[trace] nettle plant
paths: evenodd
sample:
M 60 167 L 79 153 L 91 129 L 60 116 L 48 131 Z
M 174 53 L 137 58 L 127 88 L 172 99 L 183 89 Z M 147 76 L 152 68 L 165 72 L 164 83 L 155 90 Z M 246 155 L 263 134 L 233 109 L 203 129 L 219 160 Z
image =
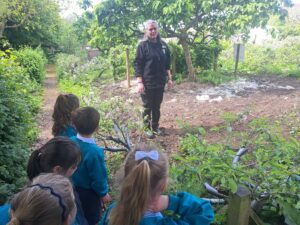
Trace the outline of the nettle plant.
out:
M 291 215 L 299 212 L 300 206 L 300 181 L 296 179 L 300 172 L 299 166 L 300 152 L 300 142 L 292 137 L 284 137 L 279 126 L 273 125 L 265 119 L 256 119 L 248 124 L 248 128 L 246 132 L 234 131 L 231 125 L 234 117 L 227 117 L 226 127 L 220 128 L 226 130 L 228 134 L 228 140 L 223 144 L 218 143 L 214 144 L 207 143 L 204 138 L 206 133 L 203 128 L 199 128 L 199 132 L 195 134 L 189 134 L 182 140 L 179 154 L 172 157 L 171 176 L 172 176 L 171 189 L 176 190 L 187 190 L 201 196 L 207 195 L 204 189 L 203 184 L 207 182 L 214 186 L 221 192 L 226 194 L 235 193 L 239 185 L 249 188 L 252 200 L 259 200 L 262 194 L 268 193 L 269 196 L 261 207 L 266 207 L 278 214 L 282 213 Z M 235 165 L 233 161 L 237 151 L 231 147 L 232 141 L 239 139 L 242 146 L 249 150 Z

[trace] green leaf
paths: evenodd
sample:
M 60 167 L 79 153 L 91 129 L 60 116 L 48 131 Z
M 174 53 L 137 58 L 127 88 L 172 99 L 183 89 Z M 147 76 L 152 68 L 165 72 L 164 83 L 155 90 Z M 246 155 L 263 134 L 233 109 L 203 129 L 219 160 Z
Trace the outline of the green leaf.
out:
M 236 193 L 237 191 L 237 185 L 235 181 L 231 178 L 228 180 L 228 183 L 230 190 L 232 193 Z

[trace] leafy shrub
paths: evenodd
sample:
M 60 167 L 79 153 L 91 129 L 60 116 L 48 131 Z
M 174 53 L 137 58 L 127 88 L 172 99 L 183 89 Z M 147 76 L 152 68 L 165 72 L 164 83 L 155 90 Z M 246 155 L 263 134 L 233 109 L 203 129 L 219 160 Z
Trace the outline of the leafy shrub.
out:
M 45 77 L 45 66 L 47 62 L 47 60 L 45 56 L 43 51 L 40 48 L 34 49 L 27 47 L 25 47 L 16 52 L 17 62 L 19 62 L 21 66 L 25 68 L 31 79 L 41 84 L 43 81 Z
M 0 204 L 4 202 L 7 196 L 14 192 L 24 184 L 26 177 L 25 168 L 29 153 L 28 147 L 31 142 L 37 135 L 37 130 L 35 125 L 34 116 L 38 111 L 41 101 L 39 95 L 39 86 L 35 81 L 31 80 L 26 69 L 17 64 L 14 53 L 0 51 Z
M 198 44 L 193 48 L 192 55 L 193 61 L 196 66 L 205 69 L 205 70 L 212 69 L 214 65 L 214 63 L 217 63 L 218 56 L 220 53 L 222 49 L 221 45 L 214 42 L 210 43 L 206 43 Z
M 174 42 L 169 42 L 168 45 L 169 48 L 171 53 L 171 64 L 173 75 L 174 75 L 176 80 L 181 76 L 177 74 L 186 74 L 187 72 L 187 68 L 183 51 L 182 46 L 181 46 Z
M 71 76 L 74 74 L 76 68 L 80 65 L 81 65 L 83 60 L 79 57 L 74 55 L 66 54 L 61 53 L 56 56 L 56 69 L 57 75 L 59 80 L 70 77 Z
M 238 72 L 244 73 L 257 74 L 273 74 L 289 76 L 300 76 L 300 56 L 299 52 L 300 46 L 300 37 L 289 37 L 285 39 L 280 41 L 276 40 L 267 42 L 263 45 L 246 44 L 245 49 L 245 58 L 244 62 L 238 64 Z M 227 46 L 229 47 L 220 54 L 220 63 L 222 66 L 222 70 L 229 71 L 234 71 L 233 49 L 232 46 Z
M 295 211 L 288 215 L 299 214 L 300 206 L 300 187 L 299 182 L 293 177 L 299 174 L 299 153 L 300 142 L 292 137 L 287 138 L 283 137 L 279 127 L 273 125 L 264 119 L 256 119 L 249 124 L 249 128 L 247 132 L 234 132 L 229 121 L 227 126 L 228 136 L 227 144 L 209 144 L 204 140 L 205 132 L 202 127 L 197 134 L 188 134 L 182 141 L 180 154 L 173 156 L 173 163 L 171 169 L 171 175 L 173 182 L 170 189 L 179 190 L 187 190 L 199 195 L 206 195 L 203 186 L 204 182 L 208 182 L 227 194 L 236 192 L 238 185 L 248 186 L 249 183 L 255 186 L 250 189 L 253 199 L 259 199 L 259 195 L 266 192 L 271 194 L 265 205 L 265 210 L 272 210 L 273 207 L 278 208 L 277 213 L 287 208 L 286 204 Z M 231 141 L 233 136 L 238 137 L 234 140 L 240 140 L 241 146 L 245 146 L 250 150 L 247 154 L 243 156 L 237 164 L 232 163 L 236 153 L 231 147 Z M 230 121 L 234 117 L 228 117 Z
M 89 61 L 87 59 L 73 55 L 59 54 L 56 59 L 56 69 L 59 79 L 59 80 L 64 79 L 72 80 L 72 82 L 81 85 L 85 86 L 86 85 L 90 85 L 94 80 L 98 78 L 102 78 L 103 74 L 108 70 L 110 70 L 110 66 L 108 60 L 102 57 L 96 57 Z

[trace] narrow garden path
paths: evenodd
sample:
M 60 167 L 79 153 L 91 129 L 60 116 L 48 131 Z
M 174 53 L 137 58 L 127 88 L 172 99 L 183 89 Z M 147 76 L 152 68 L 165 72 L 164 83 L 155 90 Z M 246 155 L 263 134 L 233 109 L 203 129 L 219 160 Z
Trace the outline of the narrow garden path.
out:
M 47 66 L 46 71 L 46 77 L 44 82 L 43 103 L 41 110 L 38 116 L 38 125 L 40 132 L 38 136 L 38 139 L 34 145 L 35 149 L 39 147 L 49 140 L 52 136 L 51 129 L 52 131 L 52 115 L 53 109 L 56 99 L 58 95 L 58 91 L 56 86 L 57 84 L 55 68 L 55 66 L 51 64 Z

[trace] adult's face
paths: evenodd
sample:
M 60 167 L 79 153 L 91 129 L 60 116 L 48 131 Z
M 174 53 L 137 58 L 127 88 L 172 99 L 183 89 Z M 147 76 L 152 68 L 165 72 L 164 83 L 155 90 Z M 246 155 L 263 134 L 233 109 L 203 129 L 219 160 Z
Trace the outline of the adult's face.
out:
M 153 40 L 157 38 L 158 33 L 158 29 L 154 23 L 152 23 L 148 25 L 146 29 L 146 34 L 149 39 Z

